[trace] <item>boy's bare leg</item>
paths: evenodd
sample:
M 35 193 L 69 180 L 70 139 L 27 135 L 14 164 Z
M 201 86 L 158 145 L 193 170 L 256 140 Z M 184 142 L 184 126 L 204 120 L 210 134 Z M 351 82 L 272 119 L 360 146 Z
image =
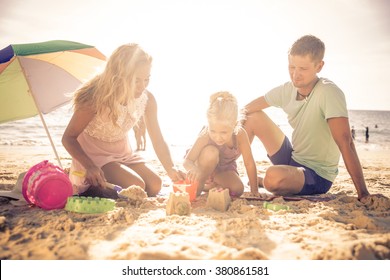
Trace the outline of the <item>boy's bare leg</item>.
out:
M 284 140 L 285 136 L 279 127 L 269 118 L 267 114 L 262 111 L 258 111 L 248 115 L 244 125 L 244 127 L 247 132 L 251 144 L 255 136 L 259 138 L 267 152 L 268 155 L 272 155 L 276 153 L 280 148 Z

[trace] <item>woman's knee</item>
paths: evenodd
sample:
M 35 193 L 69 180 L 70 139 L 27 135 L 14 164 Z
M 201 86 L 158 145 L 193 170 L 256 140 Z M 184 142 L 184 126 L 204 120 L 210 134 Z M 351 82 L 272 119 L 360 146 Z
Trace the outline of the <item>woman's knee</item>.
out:
M 155 196 L 161 191 L 162 183 L 162 179 L 157 175 L 153 176 L 152 175 L 149 179 L 148 177 L 148 182 L 144 188 L 150 198 L 151 197 Z
M 144 180 L 140 177 L 136 177 L 132 179 L 131 182 L 132 185 L 136 185 L 140 187 L 145 190 L 146 186 L 146 184 Z M 128 186 L 130 185 L 126 186 L 126 187 L 130 187 Z
M 141 187 L 141 188 L 145 189 L 145 183 L 143 179 L 137 173 L 127 166 L 119 164 L 115 162 L 111 162 L 113 163 L 109 163 L 102 167 L 102 169 L 104 173 L 106 178 L 109 182 L 120 186 L 124 188 L 126 188 L 132 185 L 136 185 Z
M 132 183 L 134 184 L 132 185 L 136 185 L 142 188 L 147 194 L 150 197 L 156 196 L 160 191 L 162 186 L 162 179 L 157 175 L 153 176 L 148 176 L 147 182 L 142 178 L 137 178 L 137 181 Z

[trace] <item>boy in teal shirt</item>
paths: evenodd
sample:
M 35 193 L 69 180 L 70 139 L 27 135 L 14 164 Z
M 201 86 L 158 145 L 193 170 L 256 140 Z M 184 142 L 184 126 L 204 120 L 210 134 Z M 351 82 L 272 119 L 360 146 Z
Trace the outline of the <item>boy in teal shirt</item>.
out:
M 247 116 L 245 123 L 245 128 L 251 141 L 256 136 L 261 140 L 273 165 L 267 169 L 263 181 L 264 188 L 277 195 L 306 195 L 327 193 L 338 173 L 338 165 L 341 154 L 357 191 L 358 199 L 364 202 L 370 195 L 367 189 L 359 159 L 351 136 L 348 118 L 348 113 L 344 94 L 335 84 L 328 80 L 317 76 L 324 64 L 323 60 L 325 49 L 324 43 L 314 36 L 308 35 L 302 37 L 295 42 L 291 48 L 288 56 L 290 77 L 291 81 L 273 89 L 266 94 L 250 102 L 245 108 Z M 291 142 L 280 129 L 262 110 L 271 106 L 279 107 L 283 109 L 293 130 Z

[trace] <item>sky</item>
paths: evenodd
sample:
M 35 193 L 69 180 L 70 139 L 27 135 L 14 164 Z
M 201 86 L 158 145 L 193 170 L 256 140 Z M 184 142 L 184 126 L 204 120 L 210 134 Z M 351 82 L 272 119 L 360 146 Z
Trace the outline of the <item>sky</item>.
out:
M 153 67 L 149 89 L 156 97 L 159 103 L 159 112 L 182 125 L 179 121 L 205 114 L 209 96 L 216 91 L 227 90 L 238 96 L 239 104 L 243 105 L 273 88 L 289 80 L 287 68 L 287 52 L 292 43 L 301 36 L 311 34 L 323 40 L 326 46 L 325 65 L 319 76 L 328 78 L 337 84 L 345 93 L 349 109 L 378 110 L 390 110 L 390 90 L 388 84 L 390 64 L 390 1 L 384 0 L 192 0 L 71 0 L 62 1 L 41 0 L 0 0 L 0 49 L 14 43 L 28 43 L 52 40 L 68 40 L 94 45 L 107 56 L 122 43 L 137 43 L 153 56 Z

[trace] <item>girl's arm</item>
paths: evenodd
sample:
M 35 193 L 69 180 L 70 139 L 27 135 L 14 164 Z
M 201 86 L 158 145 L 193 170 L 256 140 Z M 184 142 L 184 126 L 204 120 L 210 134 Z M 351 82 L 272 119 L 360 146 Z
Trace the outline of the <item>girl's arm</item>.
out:
M 158 158 L 172 181 L 182 180 L 185 179 L 185 174 L 175 168 L 171 156 L 169 148 L 163 137 L 159 124 L 157 116 L 157 103 L 154 96 L 148 91 L 148 100 L 145 111 L 145 119 L 146 127 L 152 143 L 153 147 Z
M 187 172 L 187 178 L 188 178 L 192 181 L 199 181 L 199 180 L 201 176 L 201 171 L 196 164 L 196 162 L 198 159 L 200 154 L 203 149 L 207 144 L 209 139 L 208 134 L 201 133 L 198 137 L 191 149 L 187 153 L 183 162 L 183 165 Z
M 241 128 L 240 129 L 238 135 L 237 134 L 238 147 L 242 155 L 248 178 L 251 191 L 252 194 L 257 195 L 259 194 L 258 190 L 257 173 L 257 169 L 255 161 L 253 157 L 253 156 L 249 139 L 245 129 Z
M 78 137 L 83 131 L 96 114 L 93 110 L 86 108 L 82 108 L 75 111 L 63 135 L 62 139 L 62 143 L 65 148 L 70 155 L 79 162 L 85 169 L 85 179 L 92 185 L 96 186 L 100 185 L 104 185 L 105 179 L 103 171 L 99 168 L 93 162 L 84 151 L 77 140 Z

